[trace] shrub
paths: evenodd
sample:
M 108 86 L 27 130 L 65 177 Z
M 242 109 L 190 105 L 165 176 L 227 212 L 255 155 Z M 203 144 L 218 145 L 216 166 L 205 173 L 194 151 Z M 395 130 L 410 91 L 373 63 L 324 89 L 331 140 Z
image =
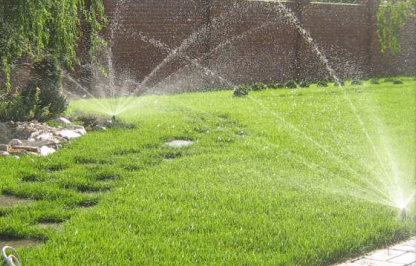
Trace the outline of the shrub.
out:
M 401 80 L 395 80 L 391 83 L 396 84 L 403 84 L 403 81 Z
M 33 119 L 44 121 L 58 116 L 66 110 L 68 103 L 61 91 L 62 80 L 61 77 L 61 70 L 57 60 L 52 58 L 46 58 L 39 62 L 34 63 L 31 78 L 27 87 L 23 89 L 21 94 L 27 103 L 40 110 L 47 110 L 47 112 L 39 112 L 37 111 L 33 113 Z
M 286 82 L 285 85 L 286 88 L 296 89 L 298 86 L 297 84 L 294 80 L 290 80 Z
M 380 84 L 379 79 L 374 79 L 376 78 L 370 80 L 370 84 L 376 85 Z
M 268 88 L 273 89 L 278 89 L 278 84 L 273 82 L 272 83 L 268 83 L 267 86 Z
M 285 88 L 285 84 L 283 83 L 277 83 L 276 86 L 277 89 L 280 89 Z
M 61 72 L 57 61 L 53 59 L 45 59 L 34 64 L 32 71 L 32 75 L 28 86 L 19 91 L 14 94 L 7 94 L 0 97 L 0 121 L 26 121 L 33 120 L 44 121 L 56 117 L 67 109 L 67 102 L 60 90 L 61 86 Z
M 351 85 L 353 85 L 357 86 L 362 85 L 362 81 L 358 80 L 359 79 L 355 79 L 351 81 Z
M 328 81 L 326 80 L 320 80 L 319 82 L 318 80 L 317 86 L 320 87 L 328 87 Z
M 259 82 L 257 83 L 256 83 L 251 86 L 251 90 L 254 91 L 258 91 L 262 90 L 267 89 L 267 85 L 263 83 Z
M 246 85 L 241 85 L 237 87 L 236 87 L 233 92 L 233 96 L 235 97 L 239 97 L 246 96 L 249 94 L 250 87 Z
M 310 83 L 307 81 L 302 81 L 299 83 L 299 87 L 303 88 L 307 88 L 310 87 Z

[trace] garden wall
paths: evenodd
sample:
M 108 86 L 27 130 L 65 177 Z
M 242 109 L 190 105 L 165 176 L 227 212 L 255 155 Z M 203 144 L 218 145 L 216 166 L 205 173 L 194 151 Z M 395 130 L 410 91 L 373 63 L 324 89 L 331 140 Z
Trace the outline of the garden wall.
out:
M 146 81 L 146 87 L 166 88 L 171 87 L 186 87 L 193 88 L 262 81 L 306 78 L 311 79 L 319 79 L 327 77 L 327 72 L 312 50 L 310 44 L 305 41 L 282 11 L 278 3 L 263 1 L 221 0 L 127 0 L 121 1 L 105 0 L 106 11 L 113 28 L 107 29 L 106 36 L 112 36 L 112 47 L 113 61 L 117 75 L 123 80 L 130 79 L 140 82 L 151 73 L 151 78 Z M 306 0 L 298 0 L 284 3 L 285 7 L 291 9 L 299 19 L 303 27 L 307 29 L 338 75 L 343 77 L 396 74 L 416 72 L 416 24 L 407 25 L 403 39 L 403 53 L 399 57 L 381 51 L 376 31 L 376 1 L 368 0 L 360 4 L 342 4 L 310 3 Z M 156 72 L 151 72 L 165 60 L 169 53 L 182 45 Z

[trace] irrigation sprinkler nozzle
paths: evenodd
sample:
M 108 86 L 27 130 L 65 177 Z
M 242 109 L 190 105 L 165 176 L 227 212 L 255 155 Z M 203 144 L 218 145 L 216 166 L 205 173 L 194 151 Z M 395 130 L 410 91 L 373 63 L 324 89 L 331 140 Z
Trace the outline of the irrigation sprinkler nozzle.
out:
M 116 122 L 116 116 L 114 115 L 112 115 L 112 121 L 115 122 Z
M 404 207 L 401 209 L 401 216 L 404 221 L 407 217 L 407 209 L 408 208 Z

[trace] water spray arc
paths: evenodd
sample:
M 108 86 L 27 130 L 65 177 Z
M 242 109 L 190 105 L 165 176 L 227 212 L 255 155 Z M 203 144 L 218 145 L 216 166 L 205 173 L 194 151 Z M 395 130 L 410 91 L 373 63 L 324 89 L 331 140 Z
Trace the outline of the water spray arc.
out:
M 282 117 L 281 113 L 268 112 L 273 116 L 280 120 L 297 133 L 297 137 L 305 138 L 309 142 L 316 146 L 327 156 L 345 167 L 345 171 L 348 171 L 351 175 L 359 177 L 359 181 L 350 181 L 349 186 L 359 191 L 355 196 L 364 200 L 371 200 L 386 205 L 394 207 L 401 211 L 402 218 L 408 216 L 408 206 L 414 201 L 415 193 L 409 196 L 407 194 L 400 191 L 400 176 L 395 174 L 393 176 L 386 168 L 386 164 L 381 157 L 373 140 L 370 134 L 367 130 L 358 110 L 340 81 L 325 55 L 314 41 L 309 32 L 303 28 L 298 19 L 291 10 L 278 0 L 271 0 L 277 5 L 270 5 L 270 8 L 278 13 L 283 15 L 309 45 L 314 54 L 325 67 L 331 77 L 339 87 L 344 98 L 350 107 L 363 132 L 366 139 L 369 144 L 383 174 L 376 180 L 369 180 L 365 176 L 352 166 L 344 162 L 342 158 L 327 149 L 317 141 L 313 139 L 301 130 Z M 126 97 L 115 101 L 116 108 L 101 107 L 115 122 L 116 116 L 136 106 L 139 100 L 135 96 L 136 92 L 141 92 L 146 88 L 153 88 L 148 85 L 166 65 L 172 59 L 179 57 L 188 63 L 183 68 L 190 65 L 205 75 L 213 77 L 230 87 L 235 87 L 235 84 L 222 75 L 208 67 L 202 62 L 204 58 L 208 57 L 217 51 L 224 49 L 236 41 L 241 40 L 247 36 L 262 29 L 277 23 L 277 20 L 264 23 L 254 28 L 232 37 L 214 47 L 198 58 L 192 58 L 186 54 L 187 49 L 196 42 L 205 39 L 209 33 L 209 29 L 205 25 L 194 32 L 176 48 L 171 48 L 164 43 L 151 37 L 147 36 L 141 31 L 134 32 L 135 36 L 144 42 L 149 43 L 168 54 L 164 60 L 152 70 L 150 74 L 145 77 L 141 83 L 137 83 L 135 90 Z M 115 87 L 114 76 L 115 75 L 112 71 L 110 80 L 111 94 L 111 98 L 117 97 L 114 92 Z M 249 98 L 265 110 L 269 111 L 266 106 L 253 97 L 249 96 Z M 210 22 L 213 27 L 221 25 L 221 19 L 214 19 Z M 111 38 L 114 38 L 117 28 L 115 26 L 111 28 Z M 117 5 L 115 15 L 117 18 L 121 14 L 119 5 Z M 229 17 L 230 12 L 229 10 L 220 16 L 224 18 Z M 182 70 L 180 69 L 171 75 L 175 75 Z M 112 61 L 107 61 L 110 66 Z M 369 194 L 372 198 L 364 195 Z M 111 58 L 112 53 L 108 53 Z M 118 18 L 115 22 L 119 23 Z

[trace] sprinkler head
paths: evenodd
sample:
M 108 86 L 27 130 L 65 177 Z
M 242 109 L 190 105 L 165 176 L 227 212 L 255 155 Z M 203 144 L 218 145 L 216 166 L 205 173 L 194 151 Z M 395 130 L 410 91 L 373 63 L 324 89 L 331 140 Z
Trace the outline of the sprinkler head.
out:
M 116 120 L 116 116 L 114 115 L 112 115 L 112 121 L 115 122 Z
M 401 216 L 404 221 L 407 217 L 407 208 L 406 207 L 402 207 L 401 212 Z

